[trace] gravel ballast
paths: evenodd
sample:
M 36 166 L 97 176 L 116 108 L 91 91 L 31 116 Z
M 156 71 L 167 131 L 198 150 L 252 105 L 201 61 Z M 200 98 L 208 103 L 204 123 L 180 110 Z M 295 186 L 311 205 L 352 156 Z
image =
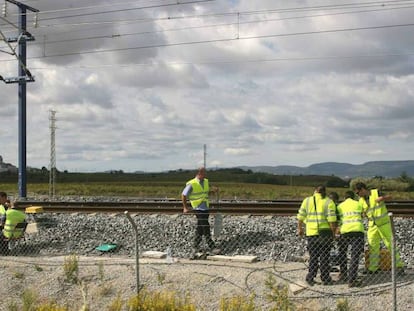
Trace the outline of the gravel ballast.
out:
M 135 232 L 124 213 L 116 214 L 42 214 L 37 217 L 39 232 L 28 237 L 34 253 L 45 254 L 64 254 L 75 253 L 81 255 L 97 255 L 102 253 L 94 249 L 98 246 L 105 243 L 117 244 L 116 254 L 130 256 L 135 255 Z M 294 261 L 302 261 L 306 251 L 306 240 L 296 236 L 296 217 L 246 216 L 224 216 L 221 234 L 215 240 L 223 255 L 252 255 L 257 256 L 259 261 L 273 260 Z M 188 215 L 132 215 L 138 230 L 138 239 L 141 251 L 149 250 L 164 251 L 171 247 L 173 257 L 188 258 L 191 252 L 195 223 L 195 217 Z M 414 234 L 413 220 L 409 218 L 394 218 L 396 239 L 403 261 L 411 268 L 414 263 L 413 251 L 414 247 L 412 238 Z M 209 218 L 213 227 L 213 217 Z
M 224 256 L 247 255 L 257 256 L 257 262 L 249 264 L 238 264 L 227 262 L 189 261 L 195 225 L 195 217 L 188 215 L 131 215 L 138 229 L 138 240 L 141 253 L 146 250 L 165 251 L 170 247 L 174 261 L 142 259 L 141 273 L 142 283 L 152 289 L 173 289 L 185 294 L 190 289 L 193 299 L 205 310 L 218 310 L 218 298 L 222 293 L 230 295 L 244 295 L 254 293 L 258 296 L 257 300 L 264 310 L 270 305 L 265 301 L 266 291 L 264 284 L 269 272 L 275 276 L 278 282 L 301 285 L 305 290 L 289 294 L 293 300 L 301 302 L 312 301 L 305 310 L 320 310 L 325 307 L 333 311 L 338 299 L 346 297 L 354 308 L 363 310 L 369 300 L 370 310 L 388 310 L 384 306 L 391 307 L 392 297 L 390 273 L 385 271 L 376 282 L 365 282 L 363 289 L 350 289 L 344 284 L 337 284 L 328 287 L 318 284 L 311 288 L 307 288 L 303 281 L 306 271 L 306 240 L 296 235 L 296 217 L 246 216 L 224 216 L 221 235 L 215 239 Z M 99 261 L 103 261 L 107 270 L 105 280 L 110 283 L 114 293 L 98 302 L 91 298 L 96 306 L 115 299 L 118 286 L 124 295 L 133 294 L 135 283 L 134 279 L 135 233 L 125 214 L 44 214 L 36 215 L 39 232 L 27 235 L 27 240 L 14 248 L 12 254 L 18 257 L 4 257 L 6 263 L 13 258 L 19 258 L 14 262 L 24 261 L 25 273 L 30 274 L 33 269 L 27 267 L 43 258 L 57 258 L 59 263 L 44 270 L 48 272 L 48 282 L 42 282 L 40 287 L 48 288 L 49 284 L 66 288 L 60 290 L 79 304 L 82 298 L 80 289 L 69 289 L 67 285 L 62 285 L 62 268 L 64 257 L 75 253 L 89 263 L 82 266 L 84 277 L 89 277 L 90 293 L 98 293 L 100 283 L 97 266 Z M 396 238 L 403 259 L 407 266 L 407 275 L 398 279 L 398 310 L 411 310 L 413 306 L 413 275 L 412 268 L 414 263 L 412 235 L 414 237 L 413 220 L 408 218 L 395 218 Z M 111 252 L 102 252 L 95 249 L 102 244 L 116 244 L 117 248 Z M 46 288 L 44 295 L 52 297 L 63 294 L 55 288 L 56 293 L 48 293 Z M 28 287 L 32 279 L 27 277 L 24 283 Z

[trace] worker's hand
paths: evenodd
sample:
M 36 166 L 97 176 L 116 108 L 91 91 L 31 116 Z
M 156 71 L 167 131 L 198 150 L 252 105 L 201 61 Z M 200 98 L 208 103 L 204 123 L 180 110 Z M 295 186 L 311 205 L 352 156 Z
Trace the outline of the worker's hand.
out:
M 298 234 L 301 238 L 302 237 L 304 236 L 304 232 L 303 227 L 298 227 Z
M 334 239 L 339 239 L 340 235 L 340 229 L 341 228 L 337 227 L 334 233 Z

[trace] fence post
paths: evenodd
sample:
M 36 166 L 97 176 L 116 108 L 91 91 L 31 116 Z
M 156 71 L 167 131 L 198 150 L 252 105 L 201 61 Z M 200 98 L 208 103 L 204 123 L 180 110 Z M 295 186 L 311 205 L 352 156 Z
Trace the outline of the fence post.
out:
M 393 307 L 393 311 L 397 311 L 397 301 L 396 280 L 396 252 L 395 233 L 395 229 L 393 220 L 393 216 L 392 212 L 389 212 L 388 215 L 390 219 L 391 225 L 391 265 L 392 263 L 391 268 L 392 286 L 393 290 L 392 289 Z
M 136 264 L 135 262 L 136 270 L 136 292 L 138 295 L 140 290 L 139 271 L 139 253 L 138 234 L 138 230 L 137 226 L 132 218 L 128 212 L 128 211 L 123 212 L 131 224 L 134 230 L 135 234 L 135 254 Z

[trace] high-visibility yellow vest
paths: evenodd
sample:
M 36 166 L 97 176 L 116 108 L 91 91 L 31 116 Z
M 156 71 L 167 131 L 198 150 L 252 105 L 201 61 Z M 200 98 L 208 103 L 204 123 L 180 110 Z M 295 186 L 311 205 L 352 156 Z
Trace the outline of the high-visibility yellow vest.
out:
M 209 207 L 209 202 L 208 198 L 209 190 L 209 184 L 208 179 L 204 178 L 203 182 L 203 186 L 202 186 L 197 178 L 195 178 L 187 182 L 187 185 L 191 184 L 192 188 L 192 190 L 188 198 L 190 201 L 191 205 L 193 209 L 197 208 L 202 202 L 206 202 L 207 207 Z
M 11 208 L 6 211 L 6 219 L 3 231 L 3 235 L 7 238 L 16 238 L 21 237 L 23 233 L 22 230 L 16 230 L 15 228 L 18 223 L 21 223 L 25 221 L 26 215 L 24 212 L 14 209 Z
M 362 218 L 362 214 L 363 208 L 360 202 L 349 198 L 337 206 L 339 218 L 340 232 L 341 234 L 353 232 L 364 232 L 364 228 Z
M 6 214 L 6 210 L 3 204 L 0 204 L 0 217 Z
M 306 198 L 303 201 L 297 215 L 297 219 L 302 221 L 306 223 L 306 236 L 314 236 L 319 235 L 320 231 L 325 230 L 331 230 L 329 223 L 332 222 L 336 222 L 336 207 L 334 202 L 330 199 L 326 197 L 322 198 L 321 194 L 315 193 L 314 195 Z
M 6 210 L 4 206 L 5 205 L 0 204 L 0 228 L 2 228 L 4 224 L 6 215 Z
M 379 198 L 379 194 L 377 189 L 370 190 L 370 194 L 368 202 L 363 197 L 359 200 L 363 207 L 363 211 L 364 211 L 369 221 L 368 224 L 370 226 L 376 225 L 381 226 L 390 222 L 390 218 L 389 218 L 387 209 L 385 203 L 382 201 L 378 203 L 375 201 Z

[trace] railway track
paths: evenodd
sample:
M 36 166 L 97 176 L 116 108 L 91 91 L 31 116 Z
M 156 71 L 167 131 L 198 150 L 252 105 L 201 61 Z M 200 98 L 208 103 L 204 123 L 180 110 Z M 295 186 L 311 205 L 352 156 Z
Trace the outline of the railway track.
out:
M 50 213 L 117 213 L 126 211 L 137 214 L 151 214 L 155 213 L 164 214 L 177 214 L 182 213 L 182 204 L 180 200 L 158 199 L 146 199 L 148 200 L 125 201 L 114 202 L 112 201 L 78 201 L 74 202 L 52 201 L 19 201 L 15 203 L 17 209 L 24 209 L 31 206 L 42 206 L 43 212 Z M 233 215 L 264 215 L 287 216 L 295 216 L 302 201 L 296 200 L 264 201 L 242 201 L 222 200 L 219 202 L 211 202 L 211 214 L 219 213 Z M 414 217 L 414 201 L 392 201 L 387 203 L 388 210 L 398 217 Z

